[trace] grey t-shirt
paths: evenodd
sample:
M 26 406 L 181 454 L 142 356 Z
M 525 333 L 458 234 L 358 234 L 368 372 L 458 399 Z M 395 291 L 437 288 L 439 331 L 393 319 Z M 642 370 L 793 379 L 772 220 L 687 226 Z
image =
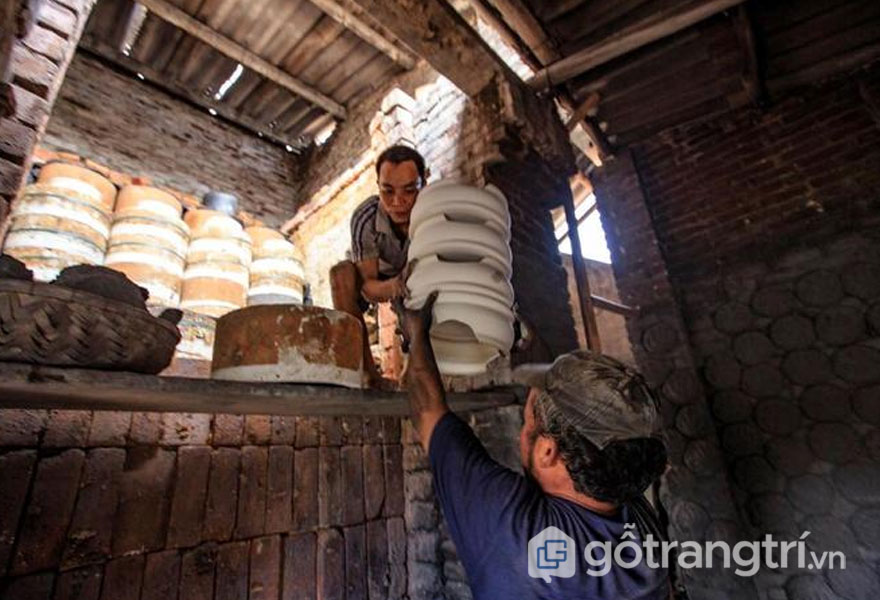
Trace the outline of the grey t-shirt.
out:
M 387 279 L 395 276 L 403 270 L 406 264 L 409 239 L 400 237 L 394 230 L 390 218 L 380 205 L 378 196 L 372 196 L 360 205 L 354 212 L 351 219 L 351 252 L 353 262 L 359 262 L 378 257 L 380 279 Z

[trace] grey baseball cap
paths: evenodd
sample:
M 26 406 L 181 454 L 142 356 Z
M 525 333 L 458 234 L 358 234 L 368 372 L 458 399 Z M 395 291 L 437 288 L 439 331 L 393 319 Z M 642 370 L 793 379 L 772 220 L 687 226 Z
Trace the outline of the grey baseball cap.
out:
M 630 367 L 613 358 L 588 351 L 578 350 L 558 357 L 552 364 L 538 365 L 521 365 L 513 370 L 513 381 L 542 390 L 536 401 L 536 409 L 543 420 L 553 417 L 561 418 L 598 447 L 603 448 L 614 441 L 636 438 L 660 437 L 660 425 L 659 404 L 640 374 Z

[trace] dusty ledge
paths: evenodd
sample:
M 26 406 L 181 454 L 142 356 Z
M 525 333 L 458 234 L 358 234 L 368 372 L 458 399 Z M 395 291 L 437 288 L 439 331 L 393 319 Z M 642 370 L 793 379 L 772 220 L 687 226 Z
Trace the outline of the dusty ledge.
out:
M 363 415 L 374 416 L 405 416 L 409 414 L 406 393 L 348 389 L 341 387 L 298 384 L 266 383 L 248 383 L 147 375 L 134 373 L 48 367 L 17 363 L 0 363 L 0 408 L 106 410 L 311 416 Z M 511 391 L 449 393 L 448 398 L 451 408 L 458 413 L 480 410 L 517 403 L 516 395 Z

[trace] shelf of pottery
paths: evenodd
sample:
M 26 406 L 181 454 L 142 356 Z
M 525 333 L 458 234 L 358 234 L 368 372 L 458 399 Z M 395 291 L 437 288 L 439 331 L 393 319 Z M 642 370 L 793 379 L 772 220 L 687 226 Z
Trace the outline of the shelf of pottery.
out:
M 125 185 L 119 189 L 107 178 L 86 166 L 51 161 L 41 167 L 36 183 L 26 186 L 13 206 L 1 251 L 23 261 L 38 281 L 52 281 L 64 267 L 81 264 L 102 265 L 122 272 L 149 292 L 148 305 L 158 310 L 165 307 L 181 308 L 185 314 L 179 325 L 183 338 L 177 352 L 183 358 L 210 363 L 216 319 L 233 310 L 254 304 L 303 303 L 304 271 L 293 245 L 277 230 L 258 225 L 246 227 L 235 217 L 235 207 L 227 194 L 207 194 L 204 205 L 185 210 L 176 193 L 145 185 Z

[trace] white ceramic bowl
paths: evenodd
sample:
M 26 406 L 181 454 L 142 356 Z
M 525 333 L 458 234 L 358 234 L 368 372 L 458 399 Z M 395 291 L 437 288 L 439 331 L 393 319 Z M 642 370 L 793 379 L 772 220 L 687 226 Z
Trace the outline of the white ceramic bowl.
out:
M 417 303 L 422 304 L 424 299 L 432 290 L 466 291 L 495 297 L 508 306 L 512 306 L 514 301 L 514 291 L 508 278 L 484 262 L 475 262 L 463 263 L 443 261 L 435 256 L 430 256 L 418 261 L 407 282 L 411 297 L 423 299 Z
M 417 235 L 412 237 L 408 254 L 408 260 L 423 259 L 430 256 L 437 256 L 449 262 L 479 262 L 483 260 L 509 279 L 512 274 L 512 255 L 508 242 L 494 230 L 482 224 L 467 223 L 450 221 L 442 215 L 437 215 L 421 223 Z

